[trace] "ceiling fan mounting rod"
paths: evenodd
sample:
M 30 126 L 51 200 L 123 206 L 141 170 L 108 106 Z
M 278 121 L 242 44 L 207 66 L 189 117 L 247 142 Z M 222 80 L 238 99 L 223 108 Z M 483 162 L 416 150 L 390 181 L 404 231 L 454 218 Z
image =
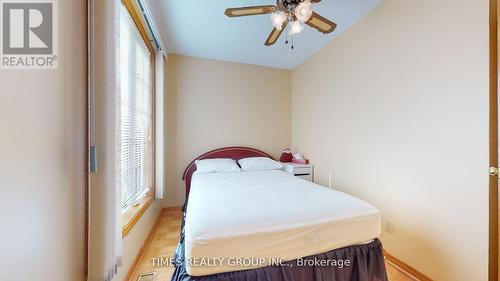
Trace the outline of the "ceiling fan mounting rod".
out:
M 286 14 L 288 22 L 289 21 L 295 21 L 296 17 L 294 12 L 297 6 L 301 3 L 305 1 L 306 0 L 277 0 L 277 2 L 276 6 L 277 10 L 282 11 Z
M 277 0 L 277 6 L 279 10 L 281 8 L 287 10 L 292 10 L 296 8 L 300 3 L 306 1 L 304 0 Z

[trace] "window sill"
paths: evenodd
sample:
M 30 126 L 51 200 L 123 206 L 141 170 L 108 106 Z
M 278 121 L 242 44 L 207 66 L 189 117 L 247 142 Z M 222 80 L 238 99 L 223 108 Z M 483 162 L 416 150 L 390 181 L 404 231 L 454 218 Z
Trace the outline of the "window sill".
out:
M 126 212 L 122 214 L 122 238 L 126 237 L 142 216 L 151 204 L 154 199 L 154 195 L 153 191 L 150 191 L 141 199 L 139 201 L 136 205 L 128 208 Z

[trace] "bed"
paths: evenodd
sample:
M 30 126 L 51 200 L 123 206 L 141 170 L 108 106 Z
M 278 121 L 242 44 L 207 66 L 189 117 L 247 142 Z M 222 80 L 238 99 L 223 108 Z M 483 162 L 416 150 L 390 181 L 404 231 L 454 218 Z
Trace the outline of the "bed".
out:
M 387 281 L 382 246 L 378 238 L 380 234 L 380 214 L 373 206 L 355 197 L 297 178 L 279 170 L 226 173 L 197 174 L 194 160 L 186 169 L 183 177 L 186 182 L 186 201 L 180 241 L 175 255 L 175 268 L 172 280 L 178 281 L 201 280 L 269 281 L 275 280 L 374 281 Z M 241 147 L 229 147 L 208 152 L 195 159 L 230 158 L 237 160 L 248 157 L 273 157 L 256 149 Z

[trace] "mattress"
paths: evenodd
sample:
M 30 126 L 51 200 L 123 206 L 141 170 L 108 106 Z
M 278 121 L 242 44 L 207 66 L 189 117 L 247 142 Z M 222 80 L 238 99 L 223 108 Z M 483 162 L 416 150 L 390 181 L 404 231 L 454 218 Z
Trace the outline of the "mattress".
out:
M 309 182 L 278 170 L 269 171 L 230 173 L 194 174 L 191 183 L 191 187 L 187 209 L 185 229 L 185 253 L 187 273 L 192 276 L 201 276 L 261 267 L 325 252 L 339 248 L 368 242 L 380 236 L 381 228 L 381 218 L 378 210 L 368 203 L 350 195 Z

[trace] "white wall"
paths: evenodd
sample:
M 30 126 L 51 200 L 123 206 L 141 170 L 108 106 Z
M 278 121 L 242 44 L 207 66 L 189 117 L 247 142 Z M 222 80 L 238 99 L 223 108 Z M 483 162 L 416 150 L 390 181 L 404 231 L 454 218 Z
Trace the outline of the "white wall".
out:
M 0 70 L 0 199 L 0 280 L 19 281 L 82 281 L 84 274 L 84 191 L 85 157 L 86 48 L 85 29 L 85 1 L 59 1 L 59 68 L 55 70 Z
M 185 191 L 184 183 L 181 179 L 183 171 L 190 161 L 201 154 L 213 149 L 228 146 L 248 146 L 260 149 L 274 156 L 279 156 L 284 148 L 290 145 L 290 114 L 291 72 L 277 69 L 173 55 L 169 55 L 167 62 L 167 88 L 165 122 L 167 132 L 166 141 L 166 153 L 167 157 L 166 172 L 167 185 L 166 192 L 166 204 L 170 206 L 178 206 L 183 204 Z
M 369 201 L 381 210 L 384 218 L 396 220 L 395 234 L 383 233 L 383 244 L 389 252 L 436 281 L 487 280 L 488 191 L 487 176 L 488 158 L 488 0 L 419 0 L 385 0 L 382 4 L 361 21 L 293 72 L 292 117 L 292 145 L 311 159 L 315 166 L 316 179 L 321 184 L 328 184 L 328 172 L 332 171 L 334 187 Z

